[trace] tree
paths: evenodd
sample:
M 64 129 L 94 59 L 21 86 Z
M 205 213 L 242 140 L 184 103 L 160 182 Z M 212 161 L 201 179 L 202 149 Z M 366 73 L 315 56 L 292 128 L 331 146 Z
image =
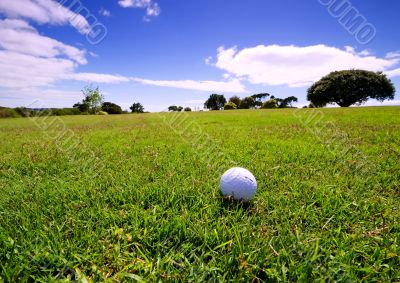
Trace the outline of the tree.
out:
M 277 107 L 282 108 L 293 108 L 292 103 L 297 102 L 298 102 L 298 98 L 293 96 L 289 96 L 289 97 L 283 99 L 279 99 L 278 104 L 280 105 Z
M 174 112 L 178 111 L 178 107 L 174 105 L 168 107 L 168 111 L 170 111 Z
M 109 102 L 104 102 L 101 109 L 109 114 L 122 114 L 122 109 L 119 105 Z
M 92 114 L 96 114 L 100 110 L 103 103 L 104 98 L 102 94 L 100 92 L 98 87 L 94 88 L 90 86 L 86 86 L 82 91 L 85 97 L 82 102 L 81 104 L 83 104 L 82 109 L 88 109 L 87 113 L 88 112 Z
M 226 102 L 224 95 L 215 94 L 211 94 L 209 98 L 204 104 L 204 108 L 206 108 L 210 110 L 221 110 L 224 106 Z
M 268 93 L 258 93 L 260 94 L 255 94 L 251 96 L 255 101 L 255 106 L 261 107 L 263 103 L 268 96 L 270 96 L 270 94 Z
M 278 103 L 276 99 L 271 99 L 263 103 L 262 108 L 265 109 L 269 109 L 278 108 Z
M 131 112 L 134 113 L 144 113 L 144 108 L 141 103 L 133 103 L 131 107 L 130 108 Z
M 238 108 L 241 102 L 241 99 L 237 96 L 232 96 L 229 100 L 229 102 L 234 103 Z
M 355 104 L 360 105 L 371 98 L 382 102 L 387 99 L 394 99 L 395 89 L 391 81 L 382 72 L 374 72 L 362 70 L 346 70 L 342 71 L 336 71 L 331 73 L 324 77 L 319 81 L 313 84 L 308 90 L 307 99 L 313 103 L 317 107 L 323 107 L 328 104 L 335 103 L 342 107 L 348 107 Z
M 254 108 L 256 106 L 256 102 L 254 98 L 252 97 L 245 97 L 245 98 L 241 100 L 239 107 L 239 109 L 247 109 Z
M 186 112 L 190 112 L 193 110 L 189 107 L 185 107 L 184 110 Z
M 177 106 L 173 105 L 168 107 L 168 111 L 176 112 L 180 112 L 185 109 L 181 106 Z
M 80 112 L 87 113 L 89 112 L 89 105 L 87 103 L 83 103 L 79 102 L 75 104 L 74 103 L 73 108 L 74 108 L 78 109 Z
M 233 110 L 237 109 L 237 105 L 234 103 L 230 101 L 228 102 L 224 105 L 224 110 Z

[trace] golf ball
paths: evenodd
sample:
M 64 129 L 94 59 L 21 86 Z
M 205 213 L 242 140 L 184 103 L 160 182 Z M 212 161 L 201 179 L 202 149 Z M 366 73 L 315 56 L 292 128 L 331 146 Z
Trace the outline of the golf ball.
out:
M 253 198 L 256 192 L 257 186 L 257 182 L 253 174 L 249 171 L 243 168 L 237 167 L 230 169 L 223 174 L 220 180 L 220 188 L 222 195 L 226 196 L 230 196 L 237 200 L 249 201 Z

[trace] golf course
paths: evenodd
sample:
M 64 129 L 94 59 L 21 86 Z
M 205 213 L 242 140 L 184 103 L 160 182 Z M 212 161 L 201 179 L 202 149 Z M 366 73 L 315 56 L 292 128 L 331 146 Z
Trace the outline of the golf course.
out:
M 400 106 L 337 108 L 244 110 L 131 114 L 101 116 L 97 115 L 55 116 L 0 119 L 0 282 L 57 281 L 96 282 L 100 281 L 175 282 L 396 282 L 400 281 L 400 186 Z M 258 185 L 255 197 L 247 203 L 221 197 L 219 185 L 221 175 L 231 167 L 244 167 L 254 174 Z

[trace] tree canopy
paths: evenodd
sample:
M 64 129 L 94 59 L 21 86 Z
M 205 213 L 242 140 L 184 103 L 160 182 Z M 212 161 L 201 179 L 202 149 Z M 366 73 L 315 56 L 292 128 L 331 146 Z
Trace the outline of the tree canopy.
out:
M 181 112 L 184 108 L 181 106 L 171 105 L 173 106 L 169 106 L 168 109 L 168 111 L 177 112 Z
M 255 101 L 255 106 L 260 107 L 264 104 L 263 103 L 266 99 L 266 98 L 270 96 L 270 94 L 268 93 L 258 93 L 260 94 L 255 94 L 251 96 Z
M 236 108 L 238 108 L 241 102 L 241 99 L 237 96 L 232 96 L 229 100 L 229 102 L 235 104 L 236 106 Z
M 215 94 L 211 94 L 208 100 L 204 103 L 204 107 L 210 110 L 219 110 L 223 108 L 226 102 L 224 95 Z
M 256 105 L 256 100 L 252 97 L 246 97 L 242 99 L 239 106 L 239 109 L 247 109 L 254 108 Z
M 271 99 L 266 101 L 262 104 L 262 108 L 265 109 L 271 109 L 278 108 L 278 101 L 275 99 L 271 98 Z
M 104 98 L 100 91 L 98 87 L 94 88 L 91 86 L 86 86 L 82 91 L 85 97 L 83 101 L 83 104 L 87 104 L 89 111 L 91 114 L 95 114 L 99 111 L 100 111 Z
M 118 105 L 111 102 L 104 102 L 101 109 L 109 114 L 122 114 L 122 108 Z
M 342 107 L 348 107 L 355 104 L 359 105 L 371 98 L 382 102 L 387 99 L 394 99 L 395 89 L 391 81 L 382 72 L 374 72 L 362 70 L 345 70 L 343 71 L 336 71 L 329 74 L 311 86 L 308 90 L 307 99 L 317 107 L 323 107 L 328 104 L 335 103 Z
M 234 103 L 230 101 L 228 102 L 224 105 L 224 110 L 233 110 L 237 109 L 237 105 Z
M 82 101 L 77 103 L 73 105 L 74 108 L 78 108 L 81 112 L 87 112 L 93 114 L 95 114 L 102 109 L 101 108 L 104 98 L 102 94 L 100 92 L 98 87 L 94 88 L 91 86 L 85 86 L 82 92 L 85 97 Z
M 278 107 L 281 108 L 291 108 L 293 107 L 292 103 L 297 102 L 298 102 L 298 98 L 294 96 L 290 96 L 288 97 L 283 99 L 279 99 L 278 102 Z
M 144 108 L 142 104 L 140 103 L 133 103 L 131 107 L 130 108 L 131 112 L 134 113 L 142 113 L 144 112 Z

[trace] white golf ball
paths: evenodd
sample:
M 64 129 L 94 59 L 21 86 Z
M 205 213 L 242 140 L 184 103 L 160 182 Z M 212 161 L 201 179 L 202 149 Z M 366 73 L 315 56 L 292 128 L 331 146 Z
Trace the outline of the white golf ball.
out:
M 237 167 L 230 169 L 223 174 L 220 180 L 220 188 L 222 195 L 226 196 L 230 196 L 237 200 L 249 201 L 253 198 L 256 192 L 257 186 L 257 182 L 255 178 L 251 172 L 243 168 Z

